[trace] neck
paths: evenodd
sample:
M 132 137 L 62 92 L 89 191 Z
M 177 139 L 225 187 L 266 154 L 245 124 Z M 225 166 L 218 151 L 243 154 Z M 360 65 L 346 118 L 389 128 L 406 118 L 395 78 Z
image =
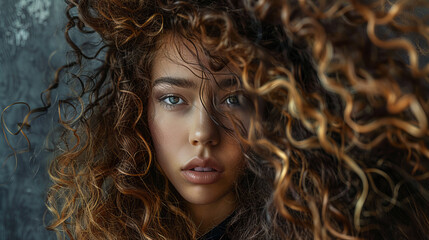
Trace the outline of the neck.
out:
M 219 224 L 231 214 L 235 210 L 236 206 L 236 198 L 234 193 L 232 191 L 226 196 L 213 203 L 207 204 L 197 204 L 187 203 L 187 208 L 189 211 L 191 218 L 196 225 L 198 229 L 198 235 L 202 235 L 206 233 Z

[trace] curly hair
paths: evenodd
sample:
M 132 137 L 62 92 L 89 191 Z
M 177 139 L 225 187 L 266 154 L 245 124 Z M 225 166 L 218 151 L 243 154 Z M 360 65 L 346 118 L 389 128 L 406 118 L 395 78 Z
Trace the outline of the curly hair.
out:
M 76 95 L 60 101 L 58 107 L 60 122 L 64 128 L 58 154 L 52 162 L 49 170 L 53 183 L 48 193 L 47 206 L 54 217 L 48 228 L 57 231 L 59 238 L 66 236 L 71 239 L 197 239 L 197 228 L 183 208 L 180 198 L 156 164 L 147 121 L 147 102 L 151 89 L 150 72 L 153 60 L 165 35 L 172 33 L 203 48 L 206 55 L 211 57 L 210 69 L 216 71 L 216 64 L 231 64 L 239 69 L 241 85 L 252 95 L 255 109 L 248 132 L 237 131 L 242 145 L 250 149 L 246 154 L 247 171 L 237 184 L 238 206 L 227 228 L 228 238 L 236 239 L 427 239 L 429 235 L 428 124 L 429 102 L 428 65 L 422 56 L 427 52 L 429 29 L 427 15 L 429 3 L 423 0 L 408 1 L 364 0 L 235 0 L 204 1 L 156 0 L 67 0 L 67 24 L 65 36 L 74 53 L 75 60 L 59 69 L 53 83 L 43 94 L 45 106 L 32 113 L 51 108 L 50 94 L 64 81 L 74 86 Z M 78 44 L 72 34 L 99 36 L 101 41 L 95 44 Z

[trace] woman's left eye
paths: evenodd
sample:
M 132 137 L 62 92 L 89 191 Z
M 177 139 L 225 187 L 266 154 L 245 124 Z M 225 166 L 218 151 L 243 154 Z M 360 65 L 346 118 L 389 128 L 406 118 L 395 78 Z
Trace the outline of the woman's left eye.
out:
M 249 99 L 247 95 L 239 92 L 227 96 L 224 98 L 223 99 L 222 104 L 230 110 L 239 111 L 246 111 L 250 109 L 251 108 L 251 104 Z
M 225 100 L 225 103 L 229 105 L 239 105 L 240 103 L 238 95 L 232 95 L 228 96 Z

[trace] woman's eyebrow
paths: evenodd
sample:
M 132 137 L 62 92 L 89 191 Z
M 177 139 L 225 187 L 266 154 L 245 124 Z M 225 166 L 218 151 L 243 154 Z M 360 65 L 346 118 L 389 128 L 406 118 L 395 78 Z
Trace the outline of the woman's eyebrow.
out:
M 237 79 L 234 77 L 230 77 L 232 78 L 227 78 L 223 79 L 218 82 L 218 86 L 222 89 L 226 89 L 230 88 L 235 87 L 238 83 Z
M 160 84 L 166 84 L 184 88 L 197 88 L 197 84 L 194 82 L 187 79 L 182 78 L 168 77 L 162 77 L 155 80 L 153 86 L 154 87 Z
M 154 87 L 161 84 L 166 84 L 175 86 L 183 88 L 195 88 L 195 89 L 199 86 L 193 81 L 184 78 L 170 77 L 160 77 L 162 78 L 157 78 L 154 82 L 153 87 Z M 233 87 L 237 85 L 237 79 L 235 78 L 226 78 L 217 82 L 218 86 L 223 89 L 229 88 Z

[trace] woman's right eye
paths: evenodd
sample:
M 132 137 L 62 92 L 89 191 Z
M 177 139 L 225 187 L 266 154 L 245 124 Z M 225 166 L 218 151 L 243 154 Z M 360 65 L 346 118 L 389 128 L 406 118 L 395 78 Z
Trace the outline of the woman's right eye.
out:
M 169 96 L 165 96 L 159 99 L 159 101 L 169 109 L 177 106 L 178 105 L 184 104 L 185 102 L 182 98 L 174 95 L 167 95 Z

